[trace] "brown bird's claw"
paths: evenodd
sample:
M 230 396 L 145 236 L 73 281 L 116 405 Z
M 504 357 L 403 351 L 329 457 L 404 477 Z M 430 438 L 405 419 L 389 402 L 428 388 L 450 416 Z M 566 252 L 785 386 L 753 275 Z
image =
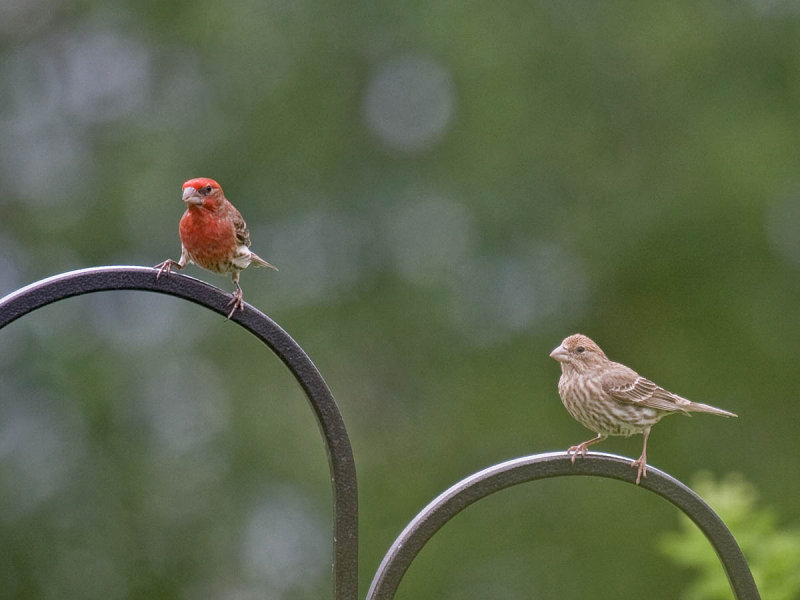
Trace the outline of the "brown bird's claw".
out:
M 636 482 L 636 485 L 639 485 L 642 476 L 647 477 L 646 468 L 647 468 L 646 461 L 646 457 L 644 454 L 634 461 L 632 463 L 631 467 L 638 467 Z
M 237 289 L 232 293 L 232 297 L 230 301 L 227 305 L 232 307 L 227 317 L 230 320 L 238 308 L 243 310 L 243 294 L 241 289 Z
M 587 454 L 588 450 L 588 444 L 585 442 L 578 445 L 569 447 L 567 453 L 568 455 L 572 454 L 571 461 L 573 465 L 579 453 L 583 457 Z
M 606 439 L 607 435 L 605 434 L 599 433 L 596 437 L 571 447 L 567 451 L 567 455 L 572 454 L 572 464 L 574 464 L 577 456 L 580 453 L 582 457 L 585 457 L 588 451 L 588 446 L 601 442 Z
M 156 275 L 156 280 L 158 280 L 162 274 L 166 273 L 167 275 L 171 273 L 171 269 L 173 265 L 178 265 L 178 263 L 171 259 L 167 259 L 164 261 L 152 267 L 159 270 Z

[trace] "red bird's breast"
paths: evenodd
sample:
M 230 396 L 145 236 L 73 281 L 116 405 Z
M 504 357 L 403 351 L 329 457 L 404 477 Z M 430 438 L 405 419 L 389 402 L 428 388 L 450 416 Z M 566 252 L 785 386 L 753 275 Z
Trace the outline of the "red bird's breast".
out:
M 189 256 L 190 260 L 199 266 L 208 270 L 219 273 L 226 273 L 232 270 L 231 258 L 235 253 L 237 246 L 234 224 L 227 218 L 221 218 L 205 208 L 192 206 L 184 213 L 179 225 L 179 232 L 181 241 Z

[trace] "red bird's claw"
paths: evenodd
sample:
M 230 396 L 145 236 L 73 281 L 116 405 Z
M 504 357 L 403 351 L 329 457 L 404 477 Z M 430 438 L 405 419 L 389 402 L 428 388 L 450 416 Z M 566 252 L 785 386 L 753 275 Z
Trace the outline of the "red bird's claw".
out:
M 230 302 L 226 305 L 232 307 L 227 317 L 229 319 L 231 319 L 235 312 L 239 309 L 243 310 L 243 296 L 241 291 L 233 292 Z
M 171 274 L 171 268 L 174 262 L 172 259 L 168 259 L 154 266 L 155 269 L 159 269 L 156 275 L 156 279 L 158 280 L 162 274 L 166 273 L 167 274 Z

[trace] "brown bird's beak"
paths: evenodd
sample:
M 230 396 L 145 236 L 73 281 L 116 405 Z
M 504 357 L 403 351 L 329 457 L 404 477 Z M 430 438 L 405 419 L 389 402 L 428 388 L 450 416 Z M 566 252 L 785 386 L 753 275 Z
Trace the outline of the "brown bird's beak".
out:
M 182 200 L 187 204 L 192 204 L 199 205 L 203 204 L 203 198 L 199 195 L 197 191 L 194 187 L 189 186 L 183 189 Z
M 567 350 L 562 346 L 564 345 L 560 345 L 550 353 L 550 357 L 560 362 L 564 362 L 568 360 L 569 355 Z

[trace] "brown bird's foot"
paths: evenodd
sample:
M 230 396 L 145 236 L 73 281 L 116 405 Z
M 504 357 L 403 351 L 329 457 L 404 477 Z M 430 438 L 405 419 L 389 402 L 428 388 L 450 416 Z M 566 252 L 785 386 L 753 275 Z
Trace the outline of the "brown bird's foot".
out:
M 637 460 L 633 461 L 631 467 L 638 467 L 638 469 L 636 481 L 636 485 L 639 485 L 640 481 L 643 476 L 647 478 L 646 467 L 647 469 L 646 460 L 646 454 L 642 454 Z
M 567 454 L 572 455 L 571 460 L 572 464 L 574 464 L 576 459 L 579 454 L 583 457 L 587 454 L 588 450 L 588 442 L 584 442 L 580 444 L 569 448 L 568 447 Z
M 235 312 L 240 309 L 243 309 L 243 295 L 242 290 L 239 288 L 232 293 L 232 297 L 230 301 L 227 306 L 232 306 L 227 318 L 231 319 Z
M 164 261 L 152 267 L 159 270 L 156 275 L 156 279 L 158 280 L 162 274 L 170 274 L 173 266 L 175 266 L 179 269 L 183 267 L 179 263 L 171 259 L 167 259 Z
M 643 430 L 643 449 L 639 458 L 632 463 L 632 467 L 638 467 L 636 482 L 636 485 L 639 485 L 642 476 L 647 477 L 646 468 L 647 468 L 646 461 L 646 449 L 650 431 L 649 426 Z
M 602 441 L 606 439 L 607 435 L 602 434 L 598 434 L 597 437 L 591 439 L 581 443 L 575 446 L 571 446 L 567 451 L 568 455 L 572 454 L 571 462 L 574 464 L 579 452 L 583 458 L 588 452 L 588 446 Z

